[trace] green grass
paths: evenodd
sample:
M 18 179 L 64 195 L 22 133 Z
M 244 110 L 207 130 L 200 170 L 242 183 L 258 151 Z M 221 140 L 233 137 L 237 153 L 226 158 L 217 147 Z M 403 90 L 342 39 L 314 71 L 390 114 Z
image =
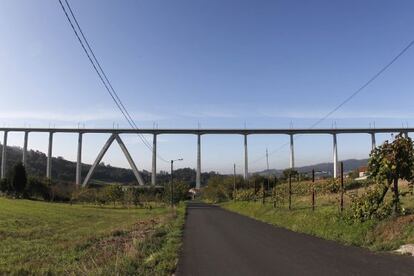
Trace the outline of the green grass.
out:
M 133 208 L 129 209 L 80 205 L 73 205 L 23 200 L 16 200 L 0 198 L 0 274 L 20 274 L 27 272 L 38 274 L 106 274 L 115 274 L 121 271 L 127 271 L 134 274 L 148 275 L 156 271 L 158 275 L 169 275 L 175 268 L 177 260 L 177 254 L 181 241 L 181 229 L 184 219 L 184 207 L 180 207 L 173 213 L 166 208 L 139 209 Z
M 272 203 L 267 203 L 263 206 L 261 201 L 254 202 L 240 201 L 231 201 L 222 203 L 221 206 L 227 209 L 277 226 L 331 240 L 337 241 L 345 244 L 366 247 L 372 250 L 391 250 L 396 249 L 403 244 L 414 243 L 414 214 L 397 217 L 392 217 L 382 221 L 373 220 L 365 222 L 351 222 L 345 218 L 345 216 L 340 214 L 338 204 L 338 196 L 335 194 L 318 196 L 316 210 L 312 211 L 310 203 L 310 196 L 294 196 L 292 202 L 292 210 L 288 210 L 286 201 L 280 206 L 274 208 Z M 402 200 L 402 206 L 407 209 L 412 211 L 414 196 L 410 195 L 406 195 Z M 350 198 L 345 198 L 347 205 Z

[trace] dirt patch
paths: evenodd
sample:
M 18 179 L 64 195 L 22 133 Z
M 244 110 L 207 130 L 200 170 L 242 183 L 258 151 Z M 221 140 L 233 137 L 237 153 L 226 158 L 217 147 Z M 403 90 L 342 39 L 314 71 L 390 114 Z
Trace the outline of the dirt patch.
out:
M 381 223 L 377 226 L 373 232 L 373 237 L 375 237 L 375 240 L 382 242 L 387 242 L 392 241 L 399 240 L 403 238 L 402 236 L 407 226 L 414 224 L 414 215 L 407 215 L 388 220 Z

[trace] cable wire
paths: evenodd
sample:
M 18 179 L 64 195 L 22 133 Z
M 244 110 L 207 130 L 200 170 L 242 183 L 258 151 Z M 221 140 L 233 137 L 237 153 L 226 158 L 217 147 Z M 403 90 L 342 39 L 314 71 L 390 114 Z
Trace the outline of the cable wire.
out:
M 315 127 L 325 120 L 360 93 L 380 76 L 403 55 L 414 45 L 414 40 L 412 40 L 392 59 L 375 74 L 366 82 L 338 105 L 317 121 L 308 128 L 311 129 Z M 269 155 L 272 155 L 284 148 L 291 143 L 285 143 L 275 150 L 269 153 Z M 251 162 L 255 163 L 265 158 L 265 155 Z M 295 136 L 295 140 L 300 136 Z
M 83 42 L 70 17 L 66 9 L 61 0 L 58 0 L 63 11 L 82 48 L 87 56 L 94 69 L 104 86 L 106 90 L 111 97 L 115 104 L 126 120 L 131 127 L 138 130 L 138 127 L 118 95 L 112 85 L 95 55 L 88 41 L 77 20 L 67 0 L 65 2 L 72 17 L 84 41 Z M 139 133 L 138 132 L 138 136 L 146 147 L 151 151 L 154 150 L 152 146 L 145 137 L 145 136 Z M 165 162 L 169 162 L 161 156 L 157 152 L 157 158 Z

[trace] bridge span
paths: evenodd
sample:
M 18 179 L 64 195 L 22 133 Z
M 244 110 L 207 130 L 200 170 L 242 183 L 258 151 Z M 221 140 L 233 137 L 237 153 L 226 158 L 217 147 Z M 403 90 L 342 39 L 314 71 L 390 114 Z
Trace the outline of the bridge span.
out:
M 409 132 L 414 132 L 414 128 L 338 128 L 326 129 L 322 128 L 304 129 L 295 129 L 291 128 L 287 129 L 268 128 L 252 129 L 225 129 L 221 128 L 207 129 L 186 129 L 182 128 L 172 129 L 122 129 L 100 128 L 32 128 L 4 127 L 0 129 L 3 133 L 3 140 L 2 161 L 0 171 L 2 180 L 6 175 L 7 149 L 7 138 L 9 132 L 24 132 L 22 164 L 26 166 L 27 158 L 27 150 L 29 133 L 37 132 L 49 134 L 49 139 L 47 157 L 46 177 L 50 179 L 52 170 L 53 133 L 78 133 L 78 138 L 76 176 L 75 181 L 77 185 L 87 186 L 91 178 L 96 167 L 98 166 L 106 152 L 114 141 L 117 141 L 126 157 L 137 180 L 140 185 L 145 184 L 133 159 L 119 134 L 153 134 L 152 153 L 152 171 L 151 184 L 156 186 L 157 144 L 157 136 L 165 134 L 191 134 L 197 136 L 197 159 L 196 188 L 201 188 L 201 135 L 244 135 L 244 177 L 246 180 L 249 176 L 248 165 L 248 136 L 257 134 L 266 135 L 288 135 L 290 138 L 290 168 L 294 169 L 294 135 L 304 134 L 308 135 L 315 134 L 321 134 L 332 135 L 333 139 L 333 169 L 335 179 L 338 173 L 338 161 L 337 138 L 337 134 L 367 134 L 371 136 L 372 149 L 376 147 L 375 135 L 378 133 L 404 133 L 407 137 Z M 83 181 L 81 176 L 82 156 L 82 138 L 84 134 L 112 134 L 102 148 Z

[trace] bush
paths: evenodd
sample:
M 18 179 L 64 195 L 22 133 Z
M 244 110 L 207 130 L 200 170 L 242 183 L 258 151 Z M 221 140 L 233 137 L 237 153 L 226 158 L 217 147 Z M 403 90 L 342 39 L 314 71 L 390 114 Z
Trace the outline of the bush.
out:
M 272 191 L 272 199 L 273 205 L 274 207 L 281 206 L 284 204 L 285 198 L 289 197 L 288 196 L 288 191 L 287 186 L 281 186 L 274 188 Z
M 25 197 L 39 197 L 44 199 L 45 200 L 49 200 L 51 199 L 49 186 L 47 185 L 45 181 L 43 181 L 39 178 L 35 177 L 29 177 L 24 193 Z
M 174 196 L 173 201 L 174 199 L 174 203 L 178 203 L 178 202 L 190 199 L 189 190 L 190 188 L 188 184 L 183 182 L 177 182 L 179 183 L 174 183 L 173 192 Z M 164 193 L 164 201 L 168 203 L 171 201 L 171 185 L 169 184 L 165 186 Z
M 107 199 L 106 200 L 106 201 L 112 201 L 115 206 L 116 202 L 120 202 L 123 201 L 124 197 L 124 192 L 121 185 L 116 185 L 109 185 L 104 188 L 104 193 Z
M 27 183 L 27 177 L 25 168 L 21 162 L 18 162 L 13 168 L 12 176 L 11 181 L 11 185 L 17 197 L 19 197 L 23 196 Z
M 85 187 L 74 187 L 76 188 L 72 191 L 71 198 L 71 202 L 75 201 L 76 202 L 88 202 L 92 203 L 97 202 L 97 196 L 98 192 L 97 189 L 93 188 Z
M 60 182 L 51 182 L 50 180 L 46 180 L 48 181 L 44 183 L 50 182 L 49 183 L 45 185 L 48 187 L 50 195 L 50 200 L 54 201 L 67 202 L 71 201 L 72 199 L 72 194 L 75 188 L 73 184 L 74 183 Z
M 233 190 L 233 182 L 232 177 L 215 176 L 211 178 L 208 180 L 207 187 L 206 186 L 203 190 L 203 197 L 208 200 L 215 203 L 233 199 L 232 198 Z
M 371 219 L 383 219 L 391 215 L 392 211 L 392 202 L 383 202 L 384 191 L 376 187 L 370 189 L 362 195 L 360 197 L 356 196 L 351 196 L 351 202 L 350 211 L 347 218 L 357 221 L 365 221 Z
M 255 200 L 256 196 L 256 194 L 254 188 L 250 188 L 252 189 L 238 189 L 233 192 L 233 199 L 237 201 L 246 201 Z
M 0 191 L 3 193 L 8 195 L 12 193 L 13 192 L 13 188 L 10 183 L 8 179 L 6 178 L 0 180 Z

